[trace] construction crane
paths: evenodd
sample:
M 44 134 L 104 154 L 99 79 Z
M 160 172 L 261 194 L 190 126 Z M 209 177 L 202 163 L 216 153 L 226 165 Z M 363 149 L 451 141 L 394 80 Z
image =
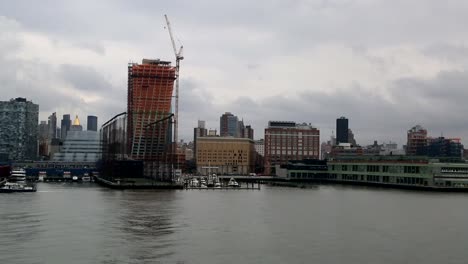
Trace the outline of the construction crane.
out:
M 164 15 L 165 17 L 166 22 L 171 41 L 175 56 L 176 60 L 176 71 L 175 75 L 176 79 L 175 106 L 174 125 L 174 140 L 177 147 L 178 139 L 178 112 L 179 90 L 179 77 L 180 61 L 184 59 L 183 55 L 182 54 L 183 50 L 183 46 L 179 47 L 179 51 L 177 51 L 170 23 L 167 15 Z

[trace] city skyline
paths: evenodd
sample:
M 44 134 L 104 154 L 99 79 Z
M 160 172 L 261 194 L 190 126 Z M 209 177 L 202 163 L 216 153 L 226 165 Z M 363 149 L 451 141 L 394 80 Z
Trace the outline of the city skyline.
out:
M 2 101 L 23 96 L 40 105 L 40 120 L 46 120 L 50 113 L 74 113 L 84 117 L 88 113 L 94 113 L 104 121 L 125 110 L 127 69 L 127 62 L 137 62 L 142 58 L 159 58 L 174 61 L 163 15 L 168 14 L 175 29 L 176 38 L 184 45 L 186 59 L 182 62 L 180 92 L 180 138 L 188 141 L 199 118 L 206 120 L 208 124 L 216 124 L 220 114 L 229 111 L 248 120 L 256 132 L 255 139 L 263 138 L 263 131 L 269 120 L 291 120 L 310 123 L 320 129 L 324 139 L 335 130 L 334 120 L 341 116 L 349 117 L 357 141 L 364 146 L 374 141 L 404 143 L 407 129 L 419 124 L 436 134 L 442 133 L 447 137 L 459 137 L 467 144 L 468 130 L 464 114 L 468 109 L 462 100 L 468 95 L 464 86 L 468 81 L 468 55 L 463 26 L 467 19 L 468 4 L 460 2 L 453 6 L 437 1 L 392 2 L 378 1 L 372 5 L 364 1 L 319 1 L 269 4 L 238 1 L 230 4 L 206 1 L 202 3 L 185 3 L 186 9 L 176 9 L 177 3 L 154 4 L 150 2 L 120 3 L 101 2 L 91 13 L 88 8 L 91 4 L 85 1 L 72 4 L 52 1 L 47 4 L 16 1 L 1 3 L 0 26 L 2 32 L 0 62 L 10 67 L 0 76 L 0 82 L 4 83 Z M 49 5 L 54 5 L 54 16 L 49 15 Z M 150 29 L 133 30 L 147 25 L 154 25 Z M 220 16 L 224 11 L 229 11 L 227 16 Z M 398 13 L 398 21 L 394 20 L 394 13 Z M 98 10 L 107 10 L 105 16 Z

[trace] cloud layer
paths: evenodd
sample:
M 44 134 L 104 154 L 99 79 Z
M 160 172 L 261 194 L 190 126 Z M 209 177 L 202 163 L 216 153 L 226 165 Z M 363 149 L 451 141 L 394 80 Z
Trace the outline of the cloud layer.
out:
M 207 127 L 219 129 L 219 116 L 226 111 L 232 112 L 254 127 L 257 138 L 261 138 L 268 120 L 288 120 L 311 123 L 321 129 L 322 141 L 331 135 L 337 117 L 347 116 L 359 144 L 367 144 L 375 140 L 405 143 L 406 131 L 416 123 L 425 126 L 433 136 L 461 137 L 468 145 L 467 103 L 468 57 L 467 37 L 464 27 L 468 22 L 468 3 L 457 1 L 442 2 L 437 0 L 395 1 L 374 0 L 244 1 L 227 2 L 210 0 L 161 2 L 155 1 L 47 1 L 35 2 L 18 0 L 0 2 L 0 63 L 4 66 L 0 72 L 0 85 L 2 100 L 22 96 L 40 104 L 40 117 L 44 120 L 52 111 L 59 114 L 98 115 L 101 123 L 126 109 L 127 62 L 139 62 L 143 58 L 174 59 L 163 16 L 169 14 L 178 43 L 185 45 L 185 59 L 181 66 L 180 136 L 190 141 L 197 119 L 207 120 Z

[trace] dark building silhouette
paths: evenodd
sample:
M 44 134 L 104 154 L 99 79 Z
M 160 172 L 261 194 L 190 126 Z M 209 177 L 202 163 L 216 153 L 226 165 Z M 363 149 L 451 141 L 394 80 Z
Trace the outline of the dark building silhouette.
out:
M 239 122 L 238 117 L 229 112 L 224 113 L 220 118 L 220 136 L 223 137 L 230 136 L 235 137 L 239 137 L 240 130 L 239 127 Z
M 97 122 L 98 118 L 95 116 L 88 116 L 87 119 L 87 130 L 90 131 L 97 131 Z
M 65 114 L 62 119 L 61 122 L 61 139 L 65 139 L 67 134 L 70 129 L 71 125 L 71 121 L 70 114 Z
M 57 138 L 57 119 L 56 112 L 52 113 L 48 118 L 48 123 L 49 133 L 48 138 L 51 139 Z
M 426 147 L 421 147 L 417 150 L 417 154 L 432 157 L 446 157 L 461 158 L 463 153 L 464 146 L 460 143 L 460 139 L 456 138 L 452 139 L 449 138 L 440 137 L 436 138 L 431 138 L 427 140 L 428 143 Z
M 337 136 L 336 141 L 337 139 L 337 144 L 342 143 L 348 143 L 348 128 L 349 130 L 348 123 L 348 119 L 344 117 L 341 117 L 336 120 L 336 130 Z

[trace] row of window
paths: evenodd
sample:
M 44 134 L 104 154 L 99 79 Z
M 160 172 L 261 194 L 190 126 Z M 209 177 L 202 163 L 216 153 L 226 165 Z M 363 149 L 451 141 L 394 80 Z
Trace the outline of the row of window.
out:
M 295 179 L 336 179 L 336 175 L 332 177 L 331 175 L 327 174 L 320 173 L 302 172 L 291 172 L 290 174 L 290 178 Z
M 359 171 L 374 172 L 381 172 L 381 170 L 386 173 L 390 172 L 390 166 L 386 165 L 381 166 L 377 165 L 358 166 L 359 165 L 341 165 L 341 171 L 348 171 L 348 169 L 355 172 Z M 403 173 L 420 174 L 421 170 L 419 166 L 403 166 Z M 333 171 L 337 168 L 336 165 L 331 165 L 331 170 Z M 395 166 L 394 168 L 398 167 L 399 166 Z
M 356 175 L 344 174 L 340 176 L 342 180 L 360 181 L 373 182 L 392 183 L 403 184 L 428 185 L 427 180 L 426 180 L 422 178 L 412 177 L 393 177 L 389 176 L 367 175 Z M 337 174 L 333 174 L 331 175 L 335 175 Z

